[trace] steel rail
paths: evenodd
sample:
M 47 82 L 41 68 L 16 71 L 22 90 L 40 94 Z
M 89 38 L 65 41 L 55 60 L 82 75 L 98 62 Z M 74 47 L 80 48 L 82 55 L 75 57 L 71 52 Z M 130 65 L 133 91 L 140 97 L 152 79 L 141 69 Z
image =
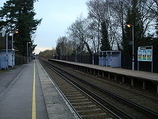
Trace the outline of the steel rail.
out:
M 132 107 L 136 108 L 141 111 L 144 112 L 149 115 L 153 118 L 157 119 L 158 117 L 158 113 L 146 108 L 147 107 L 144 107 L 127 99 L 120 96 L 108 90 L 104 89 L 103 88 L 93 84 L 87 81 L 75 76 L 76 75 L 70 74 L 72 73 L 67 72 L 68 74 L 78 79 L 78 80 L 83 82 L 87 84 L 87 85 L 91 85 L 92 87 L 96 88 L 101 91 L 105 92 L 109 94 L 115 98 L 119 99 L 118 100 L 126 102 L 126 104 L 130 104 Z
M 94 87 L 101 91 L 103 91 L 109 94 L 115 98 L 117 98 L 119 100 L 123 101 L 127 104 L 135 108 L 144 113 L 145 113 L 153 118 L 157 119 L 158 117 L 158 113 L 151 110 L 138 104 L 131 101 L 116 94 L 102 88 L 89 82 L 82 79 L 78 77 L 77 77 L 71 73 L 71 75 L 70 73 L 65 71 L 65 70 L 58 68 L 59 69 L 65 72 L 74 77 L 85 83 Z

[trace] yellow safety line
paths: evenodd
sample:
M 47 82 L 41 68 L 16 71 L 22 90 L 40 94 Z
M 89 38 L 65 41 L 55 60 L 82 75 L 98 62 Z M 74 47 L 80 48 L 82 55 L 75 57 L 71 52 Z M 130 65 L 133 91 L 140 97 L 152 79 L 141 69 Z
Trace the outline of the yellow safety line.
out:
M 36 83 L 35 70 L 35 61 L 34 63 L 34 72 L 33 81 L 33 85 L 32 98 L 32 119 L 36 119 Z

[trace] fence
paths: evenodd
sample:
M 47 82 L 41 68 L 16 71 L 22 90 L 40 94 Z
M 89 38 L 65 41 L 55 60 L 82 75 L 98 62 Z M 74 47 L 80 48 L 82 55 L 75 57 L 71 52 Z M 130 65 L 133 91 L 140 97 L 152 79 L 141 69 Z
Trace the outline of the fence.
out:
M 25 56 L 15 55 L 15 65 L 19 65 L 27 63 L 27 60 Z
M 79 55 L 77 56 L 71 55 L 69 56 L 54 56 L 53 59 L 66 60 L 67 61 L 78 62 L 82 63 L 93 64 L 93 61 L 95 65 L 98 65 L 99 63 L 98 59 L 98 55 L 91 56 L 89 55 Z
M 122 62 L 121 60 L 122 66 L 121 64 L 122 68 L 128 69 L 132 69 L 132 56 L 126 55 L 122 55 Z M 146 62 L 144 61 L 140 61 L 139 64 L 139 70 L 142 71 L 146 71 L 151 72 L 152 63 L 147 61 Z M 153 58 L 153 72 L 158 73 L 158 55 L 154 55 Z M 135 59 L 135 70 L 138 70 L 138 66 L 137 57 Z

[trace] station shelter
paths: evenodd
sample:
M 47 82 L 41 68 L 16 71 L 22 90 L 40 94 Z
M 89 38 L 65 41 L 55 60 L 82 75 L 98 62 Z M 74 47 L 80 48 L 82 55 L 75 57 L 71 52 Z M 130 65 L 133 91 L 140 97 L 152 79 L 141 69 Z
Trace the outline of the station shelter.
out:
M 116 67 L 121 67 L 121 51 L 100 51 L 99 54 L 99 65 L 101 66 Z

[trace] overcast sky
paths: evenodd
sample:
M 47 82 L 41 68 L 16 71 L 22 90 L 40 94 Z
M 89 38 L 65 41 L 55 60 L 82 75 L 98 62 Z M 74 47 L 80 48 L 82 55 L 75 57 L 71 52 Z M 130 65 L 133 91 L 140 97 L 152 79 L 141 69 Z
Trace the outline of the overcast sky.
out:
M 83 17 L 86 17 L 88 13 L 87 10 L 86 1 L 88 0 L 37 0 L 39 1 L 34 4 L 35 12 L 37 13 L 35 17 L 35 19 L 39 19 L 42 18 L 42 21 L 40 25 L 39 25 L 35 35 L 34 42 L 37 46 L 35 52 L 35 53 L 39 53 L 39 52 L 47 49 L 51 49 L 56 47 L 56 42 L 59 37 L 62 36 L 66 35 L 67 28 L 74 22 L 75 22 L 76 18 L 80 16 L 82 13 Z M 0 6 L 2 7 L 4 2 L 8 1 L 6 0 L 0 0 Z

